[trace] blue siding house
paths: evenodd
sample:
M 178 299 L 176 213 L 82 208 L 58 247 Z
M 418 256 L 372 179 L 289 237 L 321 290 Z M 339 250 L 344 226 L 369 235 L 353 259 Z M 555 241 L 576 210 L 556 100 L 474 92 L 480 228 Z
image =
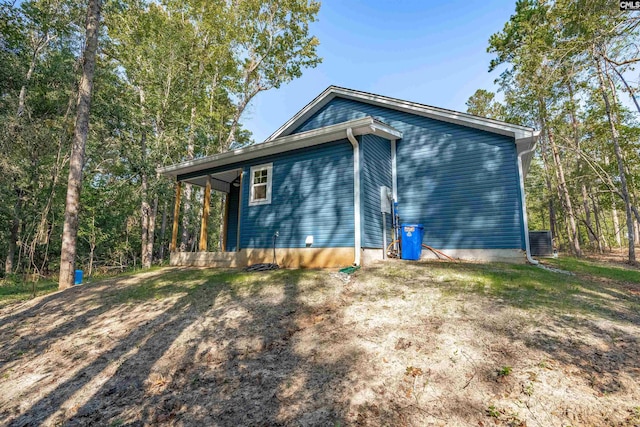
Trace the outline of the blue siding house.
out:
M 205 187 L 205 204 L 211 189 L 227 193 L 223 252 L 206 252 L 206 218 L 203 218 L 200 251 L 195 253 L 178 252 L 174 237 L 170 262 L 175 265 L 241 266 L 258 262 L 272 262 L 275 244 L 277 263 L 289 267 L 329 267 L 366 263 L 383 257 L 384 235 L 390 243 L 391 229 L 390 215 L 381 215 L 381 187 L 385 187 L 397 206 L 401 222 L 424 224 L 425 230 L 424 243 L 452 256 L 465 259 L 488 260 L 504 259 L 519 260 L 530 259 L 523 183 L 538 135 L 534 129 L 490 119 L 340 87 L 331 86 L 301 110 L 263 143 L 162 168 L 160 172 L 176 179 L 178 196 L 183 182 Z

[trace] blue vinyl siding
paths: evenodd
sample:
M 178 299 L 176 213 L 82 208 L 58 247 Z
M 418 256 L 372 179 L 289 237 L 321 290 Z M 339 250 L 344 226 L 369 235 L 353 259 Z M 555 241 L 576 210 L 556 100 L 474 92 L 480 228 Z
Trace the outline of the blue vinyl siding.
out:
M 403 138 L 397 144 L 397 170 L 399 213 L 403 222 L 423 223 L 425 227 L 424 243 L 443 249 L 524 249 L 524 244 L 515 143 L 512 138 L 347 99 L 335 98 L 293 132 L 297 133 L 354 119 L 371 116 L 403 132 Z
M 240 188 L 232 185 L 230 190 L 228 203 L 227 230 L 226 251 L 237 251 L 237 236 L 239 201 L 239 196 Z
M 361 187 L 361 214 L 362 248 L 382 248 L 382 219 L 380 209 L 380 186 L 392 187 L 391 147 L 389 140 L 373 135 L 363 135 L 361 139 L 360 147 L 361 163 L 360 171 Z M 390 239 L 391 216 L 387 214 L 387 238 Z
M 305 247 L 305 240 L 308 235 L 314 236 L 313 247 L 348 247 L 354 245 L 353 181 L 353 153 L 351 144 L 346 140 L 343 140 L 254 160 L 244 165 L 240 234 L 240 248 L 270 248 L 273 244 L 273 235 L 278 230 L 277 247 L 296 248 Z M 266 205 L 249 206 L 250 166 L 273 162 L 272 195 L 271 203 Z

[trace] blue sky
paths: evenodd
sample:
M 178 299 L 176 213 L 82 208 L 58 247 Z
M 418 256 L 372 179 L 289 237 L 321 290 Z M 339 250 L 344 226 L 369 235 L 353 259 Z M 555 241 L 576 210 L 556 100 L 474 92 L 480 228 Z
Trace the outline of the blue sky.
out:
M 324 60 L 317 68 L 305 70 L 302 77 L 277 89 L 258 94 L 243 117 L 244 126 L 252 132 L 256 142 L 261 142 L 327 87 L 331 84 L 461 111 L 466 111 L 465 102 L 479 87 L 496 91 L 493 81 L 498 77 L 498 72 L 488 73 L 488 65 L 492 55 L 486 53 L 489 35 L 501 30 L 515 9 L 515 0 L 462 1 L 348 0 L 327 0 L 322 3 L 318 21 L 312 24 L 311 30 L 320 40 L 319 54 Z

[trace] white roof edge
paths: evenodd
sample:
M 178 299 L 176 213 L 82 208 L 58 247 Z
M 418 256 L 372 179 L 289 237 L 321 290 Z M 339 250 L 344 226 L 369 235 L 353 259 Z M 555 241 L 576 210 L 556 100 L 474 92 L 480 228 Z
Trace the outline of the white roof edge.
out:
M 301 122 L 305 120 L 310 116 L 335 97 L 334 90 L 337 86 L 330 86 L 317 96 L 298 112 L 266 139 L 265 141 L 270 141 L 275 139 L 284 134 L 285 132 L 290 133 L 295 130 L 294 126 L 297 122 Z
M 532 136 L 536 131 L 532 128 L 516 125 L 501 121 L 472 115 L 467 113 L 454 111 L 389 97 L 335 86 L 330 86 L 302 109 L 269 137 L 266 141 L 270 141 L 288 135 L 312 115 L 337 96 L 345 98 L 385 107 L 392 109 L 473 128 L 512 137 L 517 140 Z
M 156 172 L 169 176 L 174 177 L 212 168 L 297 149 L 308 147 L 341 139 L 346 137 L 346 129 L 350 127 L 355 135 L 374 134 L 389 140 L 402 139 L 402 133 L 388 125 L 369 117 L 357 119 L 296 134 L 286 136 L 262 143 L 214 155 L 183 162 L 164 167 L 158 168 Z
M 540 130 L 533 130 L 532 132 L 528 132 L 521 135 L 517 135 L 515 139 L 516 139 L 516 143 L 527 143 L 531 144 L 537 140 L 540 134 Z

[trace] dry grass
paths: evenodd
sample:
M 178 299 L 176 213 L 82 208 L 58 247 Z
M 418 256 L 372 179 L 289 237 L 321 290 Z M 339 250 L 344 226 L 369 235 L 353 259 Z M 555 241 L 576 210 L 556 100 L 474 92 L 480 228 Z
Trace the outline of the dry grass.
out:
M 528 266 L 393 262 L 360 271 L 348 281 L 334 272 L 290 270 L 260 273 L 196 269 L 166 269 L 98 282 L 0 309 L 0 425 L 179 425 L 190 426 L 285 425 L 371 425 L 567 426 L 594 425 L 629 426 L 640 425 L 640 351 L 639 272 L 607 265 L 561 260 L 555 266 L 575 271 L 574 276 L 555 273 Z

